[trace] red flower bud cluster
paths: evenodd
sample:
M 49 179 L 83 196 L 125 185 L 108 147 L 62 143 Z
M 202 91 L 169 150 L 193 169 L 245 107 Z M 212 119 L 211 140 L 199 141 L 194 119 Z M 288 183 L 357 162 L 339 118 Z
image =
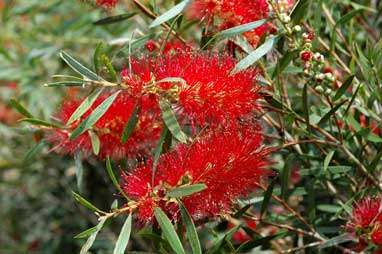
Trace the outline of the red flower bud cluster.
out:
M 267 176 L 271 175 L 271 171 L 265 169 L 271 163 L 265 158 L 270 151 L 262 147 L 262 137 L 258 132 L 258 128 L 251 126 L 231 126 L 227 129 L 210 132 L 189 145 L 183 144 L 178 145 L 175 150 L 165 154 L 160 159 L 152 182 L 152 162 L 140 166 L 131 173 L 124 175 L 125 183 L 121 186 L 125 192 L 135 203 L 138 208 L 140 219 L 144 222 L 150 222 L 153 217 L 153 208 L 159 207 L 168 212 L 173 220 L 177 220 L 176 202 L 165 194 L 173 188 L 186 185 L 199 184 L 204 184 L 208 187 L 202 191 L 182 198 L 187 209 L 194 218 L 216 217 L 220 213 L 230 213 L 234 201 L 240 196 L 244 196 Z
M 365 248 L 371 245 L 375 245 L 382 252 L 382 197 L 367 197 L 355 203 L 353 210 L 353 217 L 348 223 L 345 228 L 348 232 L 354 235 L 359 239 L 359 243 L 356 249 L 361 251 Z

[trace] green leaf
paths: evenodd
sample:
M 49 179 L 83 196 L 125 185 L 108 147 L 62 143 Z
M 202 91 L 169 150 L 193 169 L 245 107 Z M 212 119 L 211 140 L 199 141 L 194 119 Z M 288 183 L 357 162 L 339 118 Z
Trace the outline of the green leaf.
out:
M 216 35 L 212 38 L 217 39 L 224 38 L 238 35 L 243 33 L 257 28 L 263 25 L 269 21 L 266 19 L 261 19 L 263 20 L 259 20 L 251 22 L 241 25 L 237 26 L 224 30 Z
M 140 102 L 137 102 L 135 105 L 133 110 L 131 114 L 127 123 L 124 128 L 121 139 L 122 144 L 125 144 L 133 132 L 135 127 L 137 124 L 139 120 L 140 110 L 141 112 L 141 107 Z
M 268 206 L 268 204 L 272 196 L 273 191 L 274 187 L 276 181 L 274 179 L 269 185 L 264 195 L 264 198 L 261 207 L 260 213 L 261 217 L 262 217 Z
M 43 126 L 51 127 L 56 128 L 60 128 L 64 126 L 62 125 L 56 124 L 48 122 L 43 120 L 32 118 L 25 118 L 18 121 L 26 122 L 30 123 L 34 125 Z
M 207 188 L 208 187 L 204 184 L 194 184 L 192 185 L 186 185 L 175 188 L 167 192 L 167 196 L 174 198 L 179 198 L 183 197 L 188 196 L 201 191 Z
M 80 63 L 64 51 L 61 51 L 60 56 L 73 70 L 87 78 L 94 81 L 103 80 L 98 75 L 87 68 Z
M 330 204 L 319 204 L 318 206 L 317 204 L 317 209 L 324 212 L 332 213 L 336 213 L 340 210 L 342 209 L 341 206 L 334 205 Z
M 77 128 L 73 131 L 69 138 L 71 140 L 72 140 L 76 138 L 89 129 L 103 116 L 112 104 L 121 91 L 118 91 L 113 94 L 107 98 L 96 108 L 94 110 Z
M 94 154 L 97 155 L 99 154 L 100 148 L 100 140 L 96 133 L 92 131 L 89 131 L 89 136 L 91 140 L 92 148 Z
M 80 254 L 87 254 L 88 250 L 90 249 L 94 242 L 99 232 L 103 227 L 107 218 L 105 217 L 103 218 L 102 218 L 96 227 L 96 230 L 94 230 L 87 240 L 85 244 L 82 247 L 80 251 Z
M 191 253 L 196 254 L 202 254 L 201 246 L 200 243 L 196 229 L 193 221 L 192 218 L 186 209 L 181 201 L 178 201 L 178 203 L 180 210 L 183 222 L 184 222 L 186 229 L 186 234 L 190 242 L 191 247 L 193 252 Z
M 45 87 L 58 87 L 62 86 L 73 87 L 84 86 L 82 85 L 86 82 L 80 81 L 62 81 L 58 82 L 48 83 L 44 84 Z
M 111 180 L 114 185 L 124 197 L 128 199 L 128 198 L 125 193 L 121 188 L 116 178 L 112 168 L 110 159 L 108 156 L 106 159 L 106 169 Z
M 272 79 L 276 78 L 277 75 L 281 74 L 293 59 L 295 59 L 296 55 L 297 55 L 296 51 L 292 51 L 294 52 L 286 52 L 283 57 L 279 60 L 272 74 Z
M 152 182 L 154 182 L 155 175 L 156 169 L 160 156 L 162 152 L 162 149 L 166 139 L 170 134 L 171 137 L 171 134 L 166 126 L 163 126 L 162 132 L 160 136 L 160 139 L 155 149 L 154 153 L 154 157 L 152 175 Z
M 107 55 L 106 54 L 102 54 L 101 58 L 100 58 L 102 63 L 106 68 L 107 72 L 110 76 L 115 82 L 118 82 L 118 76 L 111 61 Z
M 234 234 L 240 229 L 240 225 L 238 225 L 228 231 L 223 237 L 216 241 L 214 243 L 212 247 L 212 248 L 209 249 L 206 254 L 213 254 L 218 252 L 216 251 L 219 251 L 221 247 L 224 242 L 225 241 L 231 239 Z M 220 251 L 219 253 L 221 253 Z
M 82 194 L 83 186 L 83 171 L 82 156 L 82 152 L 80 148 L 76 153 L 74 157 L 75 160 L 76 174 L 77 187 L 80 194 Z
M 43 139 L 42 141 L 36 144 L 29 150 L 27 152 L 24 157 L 23 161 L 26 162 L 27 162 L 33 159 L 44 147 L 46 143 Z
M 280 175 L 281 187 L 281 198 L 284 200 L 288 189 L 288 185 L 290 181 L 290 178 L 292 169 L 292 165 L 294 157 L 294 154 L 291 154 L 286 158 L 285 163 Z
M 308 103 L 307 88 L 307 84 L 305 83 L 304 85 L 302 97 L 303 103 L 303 113 L 306 123 L 308 133 L 309 131 L 310 133 L 310 127 L 309 110 Z
M 326 171 L 335 152 L 334 150 L 333 150 L 329 152 L 326 157 L 325 157 L 323 170 Z
M 118 238 L 114 249 L 113 254 L 121 254 L 125 253 L 126 247 L 127 247 L 131 232 L 132 221 L 132 217 L 131 214 L 129 214 L 122 228 Z
M 23 106 L 15 99 L 11 99 L 10 102 L 11 106 L 15 108 L 19 113 L 27 117 L 28 118 L 33 118 L 33 115 Z
M 162 117 L 167 127 L 174 137 L 178 140 L 183 143 L 187 143 L 187 138 L 186 134 L 182 131 L 180 126 L 173 111 L 171 107 L 171 104 L 166 100 L 163 99 L 159 101 L 159 105 L 162 112 Z
M 106 25 L 115 23 L 123 21 L 128 19 L 137 14 L 135 13 L 124 13 L 126 14 L 122 14 L 114 16 L 107 17 L 99 20 L 95 22 L 92 23 L 95 25 Z
M 176 5 L 166 12 L 159 16 L 151 23 L 149 27 L 152 28 L 157 26 L 165 22 L 166 22 L 172 18 L 173 18 L 179 14 L 189 5 L 194 1 L 192 0 L 185 0 Z
M 349 236 L 348 234 L 343 234 L 332 238 L 328 240 L 324 243 L 319 246 L 320 249 L 322 249 L 330 247 L 341 244 L 342 243 L 347 242 L 352 240 Z
M 169 77 L 162 79 L 156 82 L 157 84 L 162 83 L 170 82 L 171 83 L 181 83 L 183 85 L 187 84 L 185 83 L 187 82 L 183 79 L 178 77 Z
M 335 101 L 341 98 L 342 95 L 347 91 L 349 87 L 352 83 L 353 79 L 354 79 L 355 75 L 351 75 L 351 76 L 346 79 L 346 80 L 337 91 L 334 97 L 333 96 L 333 101 Z
M 331 116 L 332 115 L 348 100 L 345 100 L 341 102 L 334 107 L 320 119 L 317 125 L 319 125 L 325 123 Z
M 290 15 L 291 19 L 291 21 L 295 24 L 299 23 L 307 13 L 308 12 L 308 8 L 310 4 L 311 1 L 309 0 L 299 0 L 295 5 Z
M 97 231 L 97 226 L 95 226 L 93 227 L 88 229 L 80 233 L 73 237 L 75 238 L 75 239 L 88 237 L 90 235 L 96 231 Z
M 91 210 L 95 212 L 102 213 L 104 213 L 101 210 L 92 204 L 80 195 L 77 193 L 73 191 L 72 190 L 72 194 L 76 200 L 84 206 Z
M 94 70 L 95 68 L 96 73 L 99 73 L 100 65 L 100 60 L 102 52 L 103 46 L 103 42 L 100 42 L 97 46 L 94 53 L 93 58 Z
M 343 24 L 348 22 L 349 21 L 356 15 L 361 12 L 363 12 L 363 10 L 361 9 L 355 9 L 357 10 L 352 10 L 352 11 L 343 16 L 336 22 L 335 27 L 337 27 Z
M 182 245 L 180 240 L 170 220 L 162 210 L 161 208 L 157 207 L 154 210 L 154 214 L 160 226 L 165 237 L 168 241 L 173 250 L 178 254 L 185 254 L 185 252 Z
M 234 69 L 231 71 L 231 75 L 239 72 L 247 68 L 253 64 L 270 51 L 273 47 L 275 43 L 278 39 L 278 36 L 274 36 L 270 38 L 263 44 L 254 51 L 247 56 L 235 65 Z
M 69 125 L 79 118 L 89 110 L 99 96 L 103 91 L 105 89 L 101 88 L 103 89 L 96 90 L 94 91 L 85 99 L 83 101 L 78 107 L 72 114 L 67 122 L 67 125 Z

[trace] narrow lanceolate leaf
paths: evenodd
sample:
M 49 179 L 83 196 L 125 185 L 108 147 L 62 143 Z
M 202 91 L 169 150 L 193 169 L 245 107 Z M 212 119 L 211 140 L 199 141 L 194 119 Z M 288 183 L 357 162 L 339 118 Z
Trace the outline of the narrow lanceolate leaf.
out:
M 103 227 L 107 218 L 105 217 L 103 218 L 102 218 L 96 227 L 96 228 L 91 234 L 85 243 L 82 247 L 80 251 L 80 254 L 87 254 L 89 249 L 90 249 L 94 242 L 99 232 Z
M 76 138 L 89 129 L 102 117 L 112 104 L 121 91 L 117 91 L 117 92 L 113 94 L 107 98 L 83 121 L 73 132 L 68 139 L 72 140 Z
M 274 179 L 269 185 L 264 195 L 264 198 L 261 207 L 261 211 L 260 213 L 262 217 L 264 213 L 267 209 L 270 199 L 271 199 L 274 187 L 276 181 Z
M 121 141 L 124 145 L 133 132 L 135 127 L 137 124 L 139 120 L 140 110 L 141 112 L 141 107 L 140 102 L 137 102 L 133 110 L 125 127 L 124 128 L 121 139 Z
M 104 213 L 101 210 L 92 204 L 80 195 L 77 193 L 73 191 L 72 190 L 72 194 L 76 200 L 84 206 L 91 210 L 95 212 L 102 213 Z
M 166 12 L 159 16 L 151 23 L 149 27 L 152 28 L 157 26 L 165 22 L 166 22 L 172 18 L 173 18 L 179 14 L 189 5 L 194 1 L 192 0 L 185 0 L 176 5 Z
M 333 99 L 335 101 L 341 98 L 342 95 L 347 91 L 349 87 L 352 83 L 353 79 L 354 79 L 355 75 L 351 75 L 350 77 L 346 79 L 346 80 L 337 91 Z
M 350 238 L 348 234 L 344 234 L 337 236 L 325 241 L 326 242 L 322 244 L 318 247 L 321 249 L 326 248 L 333 246 L 338 245 L 342 243 L 347 242 L 352 240 L 351 237 Z
M 318 123 L 318 125 L 325 123 L 332 115 L 336 113 L 336 111 L 348 100 L 345 100 L 343 101 L 334 107 L 326 114 L 322 117 Z
M 19 120 L 19 121 L 31 123 L 31 124 L 40 126 L 44 126 L 58 128 L 63 127 L 62 125 L 51 123 L 43 120 L 32 118 L 26 118 Z
M 184 79 L 177 77 L 168 77 L 163 79 L 162 79 L 156 82 L 157 84 L 162 83 L 168 82 L 173 83 L 180 83 L 184 85 L 186 84 L 186 81 Z
M 103 54 L 100 59 L 101 59 L 102 64 L 106 67 L 107 72 L 111 77 L 114 81 L 118 82 L 118 76 L 112 63 L 108 56 L 105 54 Z
M 80 194 L 82 194 L 83 186 L 83 171 L 82 156 L 82 152 L 80 148 L 76 153 L 74 157 L 75 161 L 76 175 L 77 187 Z
M 46 143 L 45 140 L 42 140 L 42 141 L 36 144 L 29 150 L 28 151 L 24 157 L 24 162 L 27 162 L 31 160 L 38 154 L 39 154 L 44 147 Z
M 231 72 L 231 74 L 234 74 L 243 70 L 247 68 L 255 63 L 262 57 L 270 51 L 273 47 L 278 38 L 278 36 L 274 36 L 270 38 L 263 44 L 239 62 L 238 62 L 234 68 Z
M 303 112 L 306 123 L 307 129 L 310 133 L 310 125 L 309 110 L 308 103 L 307 88 L 307 84 L 305 84 L 303 90 L 303 97 L 302 95 L 303 103 Z
M 106 159 L 106 168 L 110 178 L 112 181 L 115 187 L 119 190 L 120 194 L 121 194 L 125 197 L 127 198 L 126 194 L 124 192 L 121 188 L 116 178 L 111 165 L 110 159 L 108 156 Z
M 186 137 L 187 139 L 186 134 L 182 131 L 174 113 L 171 107 L 171 104 L 167 101 L 163 99 L 159 101 L 159 103 L 162 113 L 162 117 L 167 127 L 174 137 L 178 140 L 183 143 L 187 142 Z
M 69 125 L 79 118 L 88 111 L 102 92 L 103 91 L 103 87 L 102 89 L 96 90 L 91 93 L 78 107 L 72 114 L 67 122 L 67 125 Z
M 160 226 L 165 237 L 168 241 L 172 249 L 178 254 L 185 254 L 185 252 L 180 240 L 170 220 L 167 216 L 162 210 L 161 208 L 157 207 L 156 207 L 154 211 L 155 218 L 156 218 Z
M 310 4 L 311 0 L 299 0 L 293 9 L 290 15 L 291 17 L 292 22 L 296 24 L 296 23 L 300 22 L 301 19 L 303 19 L 304 15 L 308 14 L 307 13 L 308 8 Z
M 183 222 L 185 224 L 186 230 L 186 234 L 188 238 L 189 239 L 193 254 L 202 254 L 202 252 L 201 247 L 198 235 L 193 220 L 181 201 L 178 201 L 178 203 L 180 210 Z
M 97 231 L 97 226 L 95 226 L 93 227 L 88 229 L 80 233 L 73 237 L 75 238 L 75 239 L 88 237 L 89 236 L 96 231 Z
M 103 79 L 98 76 L 98 75 L 87 68 L 80 63 L 64 51 L 61 51 L 60 56 L 73 70 L 87 78 L 94 81 L 101 80 Z
M 15 99 L 11 99 L 10 102 L 11 105 L 21 114 L 29 118 L 33 118 L 33 115 L 23 106 L 16 100 Z
M 97 46 L 94 52 L 93 59 L 94 68 L 97 74 L 98 72 L 99 74 L 100 64 L 100 59 L 102 52 L 103 46 L 103 42 L 100 42 Z
M 155 149 L 154 153 L 154 157 L 152 175 L 152 183 L 154 183 L 155 173 L 156 173 L 156 169 L 162 150 L 164 144 L 167 136 L 169 135 L 171 136 L 167 127 L 165 126 L 163 126 L 162 132 L 160 136 L 160 139 Z
M 327 170 L 330 163 L 335 152 L 334 150 L 333 150 L 329 152 L 325 158 L 324 163 L 323 170 L 325 171 Z
M 91 140 L 92 148 L 94 154 L 97 155 L 99 154 L 100 148 L 100 140 L 96 133 L 92 132 L 94 131 L 90 131 L 88 132 Z
M 99 20 L 93 23 L 95 25 L 105 25 L 120 22 L 128 19 L 137 14 L 135 13 L 124 13 L 126 14 L 122 14 L 114 16 L 107 17 Z
M 204 184 L 194 184 L 192 185 L 187 185 L 178 187 L 171 190 L 167 192 L 167 196 L 175 198 L 178 198 L 188 196 L 201 191 L 207 188 L 208 187 Z
M 132 221 L 132 217 L 130 213 L 124 224 L 122 228 L 118 238 L 114 249 L 113 254 L 121 254 L 125 253 L 126 248 L 128 244 L 131 232 Z
M 229 37 L 238 35 L 243 33 L 257 28 L 265 24 L 269 20 L 265 19 L 261 19 L 263 20 L 256 20 L 258 21 L 251 22 L 231 28 L 224 30 L 214 36 L 214 39 L 217 39 Z
M 49 87 L 58 87 L 63 86 L 72 87 L 83 86 L 84 82 L 85 83 L 87 82 L 79 81 L 62 81 L 58 82 L 48 83 L 44 84 L 44 86 Z

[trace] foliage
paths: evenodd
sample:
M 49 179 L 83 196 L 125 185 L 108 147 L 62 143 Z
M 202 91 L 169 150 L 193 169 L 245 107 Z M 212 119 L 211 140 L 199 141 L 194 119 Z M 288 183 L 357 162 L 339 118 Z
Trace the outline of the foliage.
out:
M 124 1 L 0 0 L 1 26 L 0 49 L 0 166 L 1 218 L 0 253 L 331 253 L 380 253 L 382 249 L 382 135 L 382 39 L 382 3 L 377 1 L 244 0 Z

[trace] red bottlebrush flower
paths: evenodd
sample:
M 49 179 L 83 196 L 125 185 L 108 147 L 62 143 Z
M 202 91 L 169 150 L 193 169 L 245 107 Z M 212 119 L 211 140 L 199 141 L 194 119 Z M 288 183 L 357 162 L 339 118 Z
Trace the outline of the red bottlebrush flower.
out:
M 190 6 L 190 15 L 193 17 L 202 18 L 207 15 L 218 19 L 220 30 L 222 30 L 247 23 L 266 18 L 268 17 L 269 7 L 266 0 L 197 0 Z M 244 35 L 252 45 L 256 46 L 259 42 L 260 38 L 267 30 L 267 26 L 264 25 L 246 33 Z
M 244 71 L 230 76 L 230 72 L 236 64 L 235 59 L 228 57 L 220 57 L 217 55 L 210 55 L 204 54 L 196 55 L 189 52 L 183 52 L 177 51 L 170 55 L 165 55 L 160 58 L 143 58 L 133 60 L 131 64 L 132 72 L 126 70 L 121 73 L 122 79 L 130 92 L 136 96 L 160 94 L 165 94 L 174 105 L 176 112 L 181 115 L 181 118 L 186 118 L 199 126 L 203 126 L 207 123 L 220 123 L 246 116 L 258 108 L 256 102 L 259 96 L 258 93 L 260 87 L 253 82 L 258 73 L 253 70 Z M 159 83 L 157 82 L 170 77 L 182 78 L 186 82 L 165 82 Z
M 251 128 L 247 126 L 240 131 L 239 127 L 231 127 L 224 131 L 220 130 L 208 134 L 189 145 L 181 144 L 177 146 L 175 150 L 162 156 L 158 164 L 154 182 L 152 182 L 152 162 L 141 166 L 128 175 L 124 175 L 125 182 L 122 187 L 129 197 L 137 204 L 141 220 L 149 222 L 152 207 L 160 206 L 175 220 L 177 213 L 176 205 L 165 194 L 168 190 L 186 184 L 204 184 L 208 187 L 202 191 L 183 198 L 184 205 L 194 218 L 216 217 L 219 213 L 230 213 L 234 201 L 240 196 L 244 196 L 256 187 L 256 183 L 261 182 L 264 177 L 271 175 L 271 171 L 265 169 L 271 163 L 265 158 L 270 151 L 261 147 L 262 136 L 257 132 L 257 128 Z M 147 207 L 142 204 L 154 199 L 155 203 Z
M 371 239 L 373 243 L 377 245 L 382 247 L 382 225 L 379 225 L 379 227 L 373 231 L 372 236 L 371 234 Z
M 96 3 L 100 6 L 104 7 L 105 8 L 110 8 L 115 7 L 115 6 L 118 2 L 118 0 L 96 0 Z
M 354 234 L 358 237 L 359 241 L 359 246 L 356 247 L 361 250 L 365 248 L 370 244 L 367 243 L 373 243 L 381 247 L 382 247 L 382 240 L 381 242 L 382 234 L 382 198 L 374 197 L 367 197 L 355 203 L 355 206 L 353 210 L 353 217 L 348 223 L 345 228 L 349 233 Z
M 108 110 L 93 126 L 93 130 L 100 140 L 100 148 L 99 157 L 102 159 L 108 156 L 115 158 L 124 158 L 125 156 L 133 158 L 147 153 L 153 147 L 155 142 L 159 137 L 161 129 L 161 123 L 154 120 L 159 118 L 160 112 L 154 107 L 152 107 L 152 102 L 147 100 L 141 100 L 141 111 L 138 122 L 132 134 L 124 145 L 121 140 L 121 138 L 124 128 L 132 113 L 137 100 L 126 93 L 121 93 Z M 85 119 L 90 115 L 93 110 L 107 98 L 111 94 L 102 94 L 88 111 L 78 120 L 63 129 L 56 129 L 49 134 L 48 140 L 53 143 L 57 144 L 55 148 L 61 153 L 73 155 L 78 149 L 82 149 L 84 155 L 90 155 L 92 151 L 91 139 L 87 131 L 74 140 L 69 140 L 70 133 Z M 72 114 L 81 103 L 77 101 L 66 101 L 58 115 L 58 120 L 62 122 L 66 123 Z

